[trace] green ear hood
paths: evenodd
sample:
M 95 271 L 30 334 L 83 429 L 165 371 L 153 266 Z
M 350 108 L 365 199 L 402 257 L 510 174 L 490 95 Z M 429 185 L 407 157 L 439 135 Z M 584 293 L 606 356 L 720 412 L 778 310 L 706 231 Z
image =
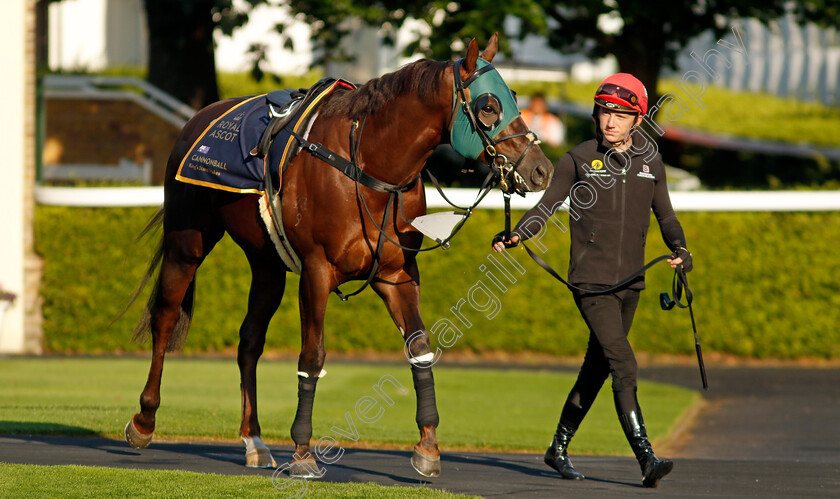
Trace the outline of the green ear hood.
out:
M 468 96 L 472 100 L 466 104 L 471 107 L 477 98 L 485 93 L 489 93 L 495 96 L 501 106 L 501 118 L 499 123 L 491 129 L 484 132 L 490 137 L 495 137 L 505 128 L 520 115 L 519 111 L 511 91 L 495 68 L 485 72 L 468 84 L 469 91 Z M 480 155 L 484 148 L 479 129 L 474 128 L 461 103 L 457 101 L 456 110 L 456 115 L 452 123 L 450 140 L 453 148 L 463 156 L 475 159 Z M 476 64 L 476 71 L 490 64 L 487 60 L 479 58 Z M 454 77 L 459 79 L 460 75 L 456 69 Z M 457 89 L 454 97 L 458 100 Z

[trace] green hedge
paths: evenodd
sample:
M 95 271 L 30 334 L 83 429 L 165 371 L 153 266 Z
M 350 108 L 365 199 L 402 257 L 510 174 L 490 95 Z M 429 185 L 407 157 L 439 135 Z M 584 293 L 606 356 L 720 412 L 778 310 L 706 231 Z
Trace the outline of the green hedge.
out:
M 836 242 L 840 233 L 840 218 L 833 213 L 685 213 L 680 215 L 696 264 L 689 278 L 696 295 L 696 319 L 705 351 L 760 358 L 840 358 L 840 287 L 837 282 Z M 107 326 L 124 305 L 142 275 L 152 251 L 152 241 L 132 242 L 154 209 L 94 209 L 38 207 L 36 245 L 45 262 L 42 290 L 46 351 L 100 353 L 146 350 L 148 346 L 130 342 L 130 335 L 146 297 L 111 327 Z M 472 325 L 451 349 L 471 351 L 538 352 L 561 356 L 582 354 L 587 332 L 568 292 L 532 262 L 520 247 L 511 253 L 527 270 L 504 294 L 497 292 L 502 311 L 491 320 L 466 304 L 461 310 Z M 186 352 L 221 352 L 236 346 L 239 326 L 245 314 L 249 282 L 248 268 L 243 253 L 226 236 L 198 272 L 195 316 Z M 479 211 L 466 225 L 448 251 L 437 250 L 420 255 L 422 278 L 422 311 L 427 327 L 444 318 L 456 320 L 450 311 L 479 279 L 490 284 L 478 267 L 486 262 L 491 237 L 504 224 L 500 211 Z M 380 299 L 370 290 L 344 304 L 332 295 L 327 314 L 326 348 L 331 352 L 400 351 L 403 344 Z M 637 314 L 631 338 L 637 350 L 654 353 L 693 354 L 693 342 L 687 310 L 661 312 L 658 306 L 658 292 L 669 290 L 672 274 L 663 263 L 648 272 L 648 286 Z M 300 345 L 296 276 L 290 274 L 286 299 L 272 322 L 266 347 L 296 352 Z M 550 251 L 544 258 L 564 273 L 568 260 L 568 236 L 555 229 L 546 239 Z M 653 221 L 648 252 L 649 259 L 666 251 Z M 359 284 L 353 281 L 341 287 L 346 293 Z

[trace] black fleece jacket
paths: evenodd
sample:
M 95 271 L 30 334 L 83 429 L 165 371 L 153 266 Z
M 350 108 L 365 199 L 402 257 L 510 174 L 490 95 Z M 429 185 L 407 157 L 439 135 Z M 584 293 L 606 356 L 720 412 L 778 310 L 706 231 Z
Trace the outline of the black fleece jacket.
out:
M 652 209 L 658 221 L 664 241 L 671 251 L 687 246 L 683 230 L 673 210 L 668 192 L 664 165 L 655 147 L 640 132 L 633 133 L 632 147 L 622 153 L 611 148 L 608 144 L 595 139 L 584 142 L 567 152 L 556 165 L 552 181 L 539 202 L 522 217 L 514 230 L 522 240 L 538 236 L 541 230 L 552 230 L 546 224 L 547 218 L 558 210 L 566 197 L 571 196 L 570 225 L 571 239 L 569 277 L 570 283 L 612 285 L 627 277 L 644 265 L 644 250 Z M 628 286 L 634 289 L 644 289 L 644 275 Z

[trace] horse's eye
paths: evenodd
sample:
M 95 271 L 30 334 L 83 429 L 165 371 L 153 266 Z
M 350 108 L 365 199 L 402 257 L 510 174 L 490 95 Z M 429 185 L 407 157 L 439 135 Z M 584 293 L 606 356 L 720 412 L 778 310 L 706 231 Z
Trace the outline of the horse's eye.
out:
M 475 100 L 474 109 L 480 125 L 485 129 L 491 130 L 497 126 L 501 121 L 502 111 L 500 102 L 496 96 L 490 93 L 486 93 L 481 95 Z

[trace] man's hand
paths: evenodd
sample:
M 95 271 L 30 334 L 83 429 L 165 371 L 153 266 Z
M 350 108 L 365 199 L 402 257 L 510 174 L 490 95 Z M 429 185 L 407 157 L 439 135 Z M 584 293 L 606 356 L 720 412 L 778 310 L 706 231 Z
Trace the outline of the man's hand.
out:
M 517 246 L 520 240 L 519 235 L 515 232 L 511 233 L 510 239 L 505 239 L 504 231 L 499 233 L 493 238 L 492 245 L 493 249 L 497 252 L 499 252 L 506 248 L 509 248 Z
M 673 254 L 671 259 L 665 260 L 670 264 L 671 268 L 675 269 L 679 266 L 681 266 L 685 272 L 689 272 L 693 269 L 693 265 L 691 253 L 687 249 L 683 248 L 678 248 Z

